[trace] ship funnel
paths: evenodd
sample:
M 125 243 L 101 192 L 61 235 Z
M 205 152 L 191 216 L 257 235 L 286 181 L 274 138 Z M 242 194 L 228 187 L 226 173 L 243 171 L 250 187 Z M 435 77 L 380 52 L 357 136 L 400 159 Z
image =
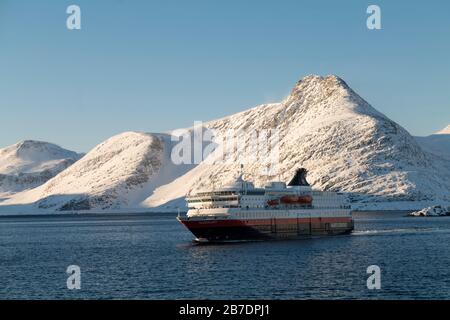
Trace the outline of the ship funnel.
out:
M 298 170 L 297 168 L 295 175 L 292 179 L 288 184 L 288 186 L 310 186 L 306 179 L 307 171 L 305 168 L 299 168 Z

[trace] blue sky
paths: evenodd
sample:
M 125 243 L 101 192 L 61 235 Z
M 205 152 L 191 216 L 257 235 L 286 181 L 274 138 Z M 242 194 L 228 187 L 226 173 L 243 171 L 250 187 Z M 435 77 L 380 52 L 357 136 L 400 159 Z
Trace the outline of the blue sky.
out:
M 194 120 L 209 120 L 237 112 L 261 103 L 278 101 L 285 97 L 297 80 L 309 74 L 337 74 L 373 106 L 403 126 L 414 135 L 427 135 L 450 124 L 450 1 L 255 1 L 126 1 L 74 1 L 0 0 L 0 148 L 24 139 L 35 139 L 53 142 L 75 151 L 86 151 L 110 136 L 128 130 L 158 132 L 192 125 Z M 382 14 L 382 30 L 369 31 L 366 27 L 366 9 L 369 4 L 379 4 Z M 71 4 L 80 5 L 82 14 L 82 30 L 69 31 L 66 27 L 66 7 Z

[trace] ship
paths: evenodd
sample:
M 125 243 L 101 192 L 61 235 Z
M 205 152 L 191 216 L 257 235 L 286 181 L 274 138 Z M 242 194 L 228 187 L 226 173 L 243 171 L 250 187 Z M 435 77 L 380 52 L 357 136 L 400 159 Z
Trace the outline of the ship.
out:
M 261 188 L 256 188 L 252 182 L 244 180 L 241 171 L 233 183 L 218 189 L 208 190 L 201 190 L 186 196 L 188 210 L 185 215 L 178 215 L 177 220 L 185 226 L 195 237 L 195 241 L 202 243 L 293 239 L 298 239 L 334 235 L 350 234 L 354 227 L 351 208 L 346 201 L 345 195 L 339 192 L 313 190 L 306 179 L 307 169 L 299 168 L 289 183 L 278 181 L 271 181 Z

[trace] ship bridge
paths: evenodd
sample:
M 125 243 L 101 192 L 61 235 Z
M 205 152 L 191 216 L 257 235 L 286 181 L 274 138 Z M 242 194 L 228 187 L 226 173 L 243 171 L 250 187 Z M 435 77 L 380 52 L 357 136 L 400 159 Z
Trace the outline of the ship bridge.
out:
M 187 197 L 188 208 L 199 209 L 228 208 L 243 208 L 247 209 L 254 208 L 273 208 L 274 205 L 284 205 L 288 204 L 291 207 L 295 206 L 300 207 L 311 206 L 312 199 L 311 195 L 312 191 L 310 185 L 299 185 L 295 184 L 287 186 L 284 182 L 277 181 L 271 182 L 263 188 L 255 188 L 253 182 L 245 181 L 240 174 L 235 181 L 218 190 L 206 191 L 200 191 Z
M 263 207 L 265 196 L 265 189 L 261 188 L 255 188 L 253 182 L 245 181 L 240 174 L 235 181 L 228 185 L 217 190 L 207 191 L 200 191 L 187 197 L 188 208 L 241 208 L 244 201 L 246 206 L 259 207 Z M 250 200 L 251 203 L 246 203 Z

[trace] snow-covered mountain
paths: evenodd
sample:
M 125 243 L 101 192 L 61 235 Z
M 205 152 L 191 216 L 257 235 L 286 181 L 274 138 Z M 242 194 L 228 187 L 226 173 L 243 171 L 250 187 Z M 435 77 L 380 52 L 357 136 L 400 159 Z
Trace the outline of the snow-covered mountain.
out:
M 434 134 L 424 137 L 415 137 L 421 147 L 428 152 L 450 161 L 450 125 L 445 128 L 439 131 Z
M 80 160 L 38 188 L 20 193 L 8 200 L 1 202 L 0 206 L 20 206 L 29 203 L 34 209 L 67 210 L 98 210 L 155 208 L 155 210 L 172 209 L 184 205 L 184 196 L 190 191 L 227 184 L 234 179 L 241 163 L 245 163 L 245 177 L 254 181 L 257 186 L 273 179 L 289 180 L 298 167 L 305 167 L 309 170 L 308 179 L 315 189 L 346 191 L 356 207 L 394 209 L 424 207 L 424 202 L 450 201 L 450 169 L 446 160 L 438 155 L 425 151 L 407 131 L 368 104 L 341 79 L 335 76 L 308 76 L 297 83 L 288 97 L 279 103 L 261 105 L 240 113 L 204 124 L 204 129 L 214 130 L 217 149 L 198 165 L 191 164 L 175 165 L 171 159 L 171 154 L 176 143 L 172 139 L 179 134 L 154 134 L 127 132 L 109 139 L 95 148 Z M 241 149 L 224 162 L 221 151 L 230 132 L 244 132 L 238 145 L 248 146 L 255 139 L 254 132 L 261 133 L 265 129 L 272 149 L 279 151 L 279 161 L 275 164 L 267 157 L 259 157 L 252 148 Z
M 343 80 L 335 76 L 322 77 L 310 76 L 298 82 L 287 99 L 280 103 L 259 106 L 241 113 L 205 124 L 209 128 L 213 128 L 223 136 L 228 129 L 254 129 L 271 128 L 278 129 L 280 160 L 278 168 L 279 178 L 287 182 L 300 165 L 309 170 L 308 179 L 315 188 L 326 190 L 337 190 L 349 193 L 353 202 L 360 208 L 405 208 L 406 201 L 434 201 L 438 199 L 450 200 L 450 170 L 445 162 L 424 151 L 407 131 L 372 107 L 352 90 Z M 211 187 L 213 181 L 225 183 L 230 182 L 239 168 L 239 161 L 226 164 L 219 160 L 211 164 L 203 163 L 170 184 L 158 188 L 144 203 L 149 206 L 162 205 L 172 198 L 180 198 L 192 189 Z M 249 161 L 245 168 L 246 175 L 260 185 L 272 178 L 262 174 L 267 164 L 263 161 Z M 252 157 L 251 150 L 243 157 Z
M 26 140 L 10 146 L 0 149 L 0 194 L 4 196 L 21 191 L 39 186 L 71 165 L 83 155 L 64 149 L 54 144 L 38 141 Z
M 155 134 L 136 132 L 125 132 L 109 139 L 97 146 L 69 168 L 39 187 L 32 190 L 17 194 L 12 199 L 4 201 L 1 205 L 34 204 L 34 208 L 67 211 L 65 210 L 116 209 L 133 207 L 147 197 L 149 193 L 155 186 L 171 182 L 173 174 L 181 174 L 190 169 L 192 166 L 174 166 L 170 161 L 170 136 L 165 134 Z
M 448 125 L 448 126 L 441 130 L 435 133 L 438 134 L 450 134 L 450 125 Z

